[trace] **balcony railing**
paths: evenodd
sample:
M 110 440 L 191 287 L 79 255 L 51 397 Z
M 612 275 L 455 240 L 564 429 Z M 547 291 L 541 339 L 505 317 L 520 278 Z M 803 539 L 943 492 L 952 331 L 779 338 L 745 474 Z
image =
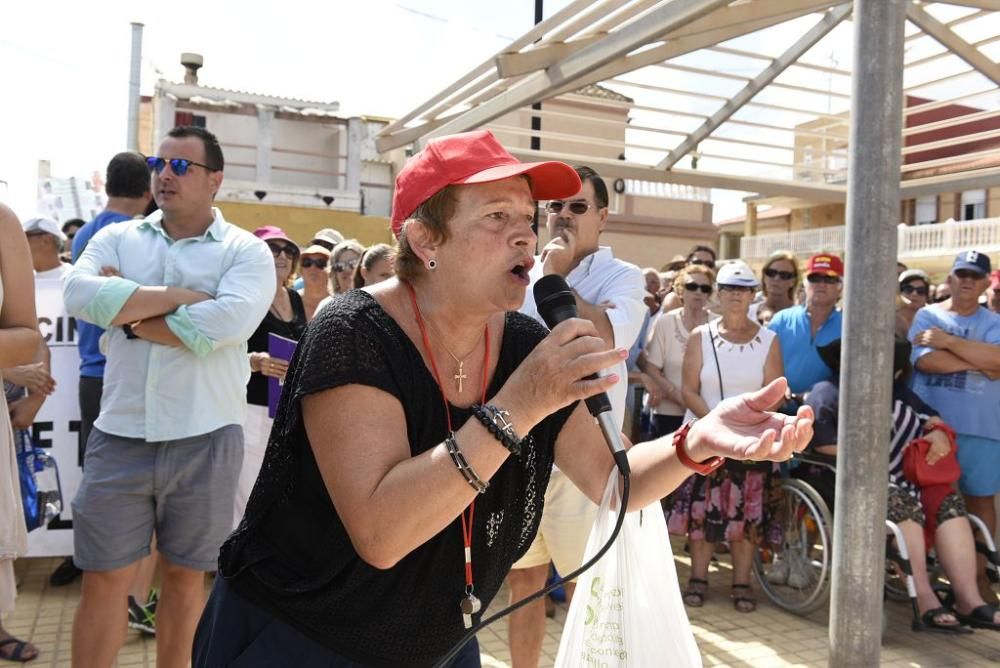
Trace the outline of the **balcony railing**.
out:
M 898 258 L 913 258 L 952 254 L 971 248 L 990 253 L 1000 251 L 1000 217 L 960 222 L 950 221 L 937 224 L 913 226 L 902 225 L 898 227 Z M 743 237 L 740 243 L 740 258 L 747 260 L 757 260 L 764 259 L 777 250 L 789 250 L 798 255 L 806 255 L 822 251 L 843 252 L 846 246 L 846 226 L 838 226 L 791 232 Z
M 710 189 L 682 184 L 659 182 L 631 179 L 625 179 L 625 194 L 635 196 L 707 202 L 710 201 Z

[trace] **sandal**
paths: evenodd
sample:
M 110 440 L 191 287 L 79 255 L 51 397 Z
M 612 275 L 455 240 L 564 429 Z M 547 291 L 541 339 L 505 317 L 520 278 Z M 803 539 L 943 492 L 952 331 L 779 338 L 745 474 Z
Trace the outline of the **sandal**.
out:
M 989 604 L 985 604 L 977 607 L 967 614 L 962 614 L 956 611 L 954 613 L 956 617 L 961 623 L 966 624 L 974 628 L 1000 630 L 1000 624 L 995 623 L 994 618 L 998 608 Z
M 919 621 L 915 619 L 912 624 L 913 631 L 918 632 L 931 632 L 956 635 L 972 633 L 972 630 L 965 625 L 958 614 L 946 607 L 942 606 L 924 612 L 921 616 Z M 949 623 L 938 621 L 936 618 L 942 615 L 951 615 L 956 619 L 955 623 Z
M 8 661 L 19 662 L 27 662 L 36 659 L 38 655 L 38 651 L 30 646 L 28 642 L 12 637 L 8 637 L 7 639 L 0 641 L 0 659 Z M 8 653 L 3 649 L 10 645 L 14 645 L 13 650 Z M 34 649 L 34 654 L 27 656 L 25 655 Z
M 690 607 L 703 607 L 705 599 L 708 581 L 705 579 L 691 577 L 688 581 L 688 585 L 682 596 L 684 604 Z
M 731 598 L 733 602 L 734 609 L 739 612 L 748 613 L 755 611 L 757 607 L 757 601 L 751 592 L 751 588 L 749 584 L 733 584 L 732 589 Z M 744 591 L 747 593 L 736 593 L 739 591 Z

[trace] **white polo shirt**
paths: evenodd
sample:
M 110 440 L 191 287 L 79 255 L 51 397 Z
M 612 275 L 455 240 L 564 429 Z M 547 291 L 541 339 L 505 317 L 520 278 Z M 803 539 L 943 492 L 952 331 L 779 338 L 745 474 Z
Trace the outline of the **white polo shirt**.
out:
M 647 308 L 643 301 L 645 290 L 645 283 L 640 269 L 634 265 L 615 258 L 610 247 L 600 246 L 598 250 L 584 258 L 566 277 L 567 282 L 583 299 L 592 304 L 610 303 L 613 307 L 605 311 L 613 329 L 615 347 L 629 349 L 638 338 Z M 618 366 L 606 371 L 618 373 L 620 380 L 608 393 L 616 425 L 623 426 L 628 383 L 627 361 L 623 360 Z M 529 275 L 531 283 L 520 311 L 544 323 L 538 313 L 533 294 L 533 286 L 544 273 L 540 257 L 535 257 L 536 262 Z

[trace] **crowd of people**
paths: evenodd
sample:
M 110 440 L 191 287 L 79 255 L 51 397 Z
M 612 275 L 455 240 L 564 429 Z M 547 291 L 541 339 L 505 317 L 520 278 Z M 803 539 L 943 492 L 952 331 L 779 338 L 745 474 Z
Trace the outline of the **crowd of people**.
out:
M 435 139 L 398 174 L 391 218 L 396 244 L 363 245 L 328 227 L 301 244 L 276 225 L 243 231 L 214 206 L 226 162 L 213 134 L 188 125 L 172 129 L 151 157 L 121 152 L 107 165 L 107 208 L 92 221 L 25 220 L 0 206 L 0 362 L 8 404 L 0 418 L 23 430 L 56 388 L 30 294 L 10 287 L 50 279 L 62 282 L 66 311 L 79 322 L 80 377 L 79 393 L 81 485 L 72 503 L 74 552 L 51 576 L 53 586 L 83 578 L 71 645 L 74 666 L 111 666 L 130 627 L 155 636 L 159 666 L 274 665 L 430 665 L 458 642 L 506 581 L 516 601 L 582 564 L 589 531 L 614 463 L 581 398 L 607 391 L 614 420 L 625 432 L 631 382 L 644 389 L 643 422 L 627 455 L 633 472 L 631 510 L 661 501 L 669 531 L 686 536 L 693 569 L 682 598 L 691 607 L 705 603 L 712 554 L 728 550 L 733 560 L 731 596 L 736 611 L 756 610 L 750 572 L 754 547 L 778 539 L 779 462 L 806 446 L 836 448 L 829 401 L 838 365 L 828 352 L 841 338 L 842 260 L 830 252 L 807 258 L 775 252 L 757 273 L 745 261 L 720 261 L 711 245 L 698 245 L 659 268 L 638 269 L 600 243 L 608 218 L 608 186 L 595 170 L 556 162 L 519 163 L 486 131 Z M 941 458 L 943 423 L 955 432 L 963 477 L 933 516 L 939 554 L 964 568 L 955 610 L 941 608 L 922 595 L 921 612 L 930 628 L 1000 627 L 995 596 L 967 548 L 966 507 L 997 531 L 992 499 L 1000 489 L 1000 413 L 983 409 L 1000 398 L 1000 276 L 984 253 L 968 249 L 939 287 L 917 267 L 900 269 L 896 333 L 912 344 L 913 377 L 899 401 L 909 401 Z M 11 610 L 15 593 L 12 559 L 26 550 L 10 428 L 0 423 L 0 615 Z M 512 614 L 508 634 L 514 668 L 537 666 L 544 636 L 546 605 L 540 600 Z M 579 317 L 547 330 L 531 287 L 551 274 L 562 277 L 576 298 Z M 0 658 L 30 661 L 40 650 L 0 626 Z M 900 518 L 926 524 L 918 490 L 891 477 L 909 495 Z M 479 666 L 475 640 L 463 646 L 451 666 Z M 539 200 L 549 241 L 539 244 L 533 225 Z M 205 572 L 218 574 L 206 605 Z

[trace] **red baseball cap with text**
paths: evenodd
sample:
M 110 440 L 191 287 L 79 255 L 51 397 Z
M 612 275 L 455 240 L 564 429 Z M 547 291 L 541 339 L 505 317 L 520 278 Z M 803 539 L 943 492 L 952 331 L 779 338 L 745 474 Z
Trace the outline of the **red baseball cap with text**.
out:
M 842 277 L 844 276 L 844 268 L 842 260 L 839 256 L 832 254 L 819 254 L 811 257 L 808 261 L 805 274 L 807 275 L 814 274 Z
M 409 159 L 397 176 L 392 208 L 391 223 L 394 235 L 398 237 L 403 223 L 428 199 L 449 185 L 489 183 L 524 174 L 531 176 L 532 196 L 537 200 L 566 198 L 580 191 L 581 182 L 574 169 L 565 163 L 554 161 L 527 163 L 521 163 L 505 149 L 490 131 L 480 130 L 430 140 L 422 151 Z

